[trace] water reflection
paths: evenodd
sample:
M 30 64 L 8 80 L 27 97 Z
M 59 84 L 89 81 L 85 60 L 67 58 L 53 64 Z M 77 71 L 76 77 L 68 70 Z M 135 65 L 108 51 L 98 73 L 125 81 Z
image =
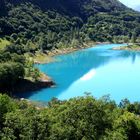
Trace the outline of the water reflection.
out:
M 95 76 L 96 72 L 96 70 L 94 69 L 92 70 L 91 70 L 86 74 L 82 77 L 79 79 L 82 81 L 87 81 L 91 79 Z
M 140 53 L 133 52 L 127 51 L 120 51 L 110 50 L 111 47 L 121 46 L 117 44 L 112 44 L 108 45 L 99 45 L 95 49 L 95 47 L 65 55 L 58 56 L 55 58 L 59 60 L 58 62 L 54 62 L 46 65 L 37 65 L 41 71 L 51 76 L 56 83 L 57 83 L 57 87 L 53 88 L 45 89 L 35 92 L 29 93 L 25 93 L 22 97 L 34 100 L 48 101 L 52 99 L 53 97 L 57 97 L 61 99 L 65 99 L 76 96 L 76 92 L 81 92 L 87 89 L 91 89 L 91 92 L 93 92 L 93 82 L 94 76 L 96 79 L 96 74 L 98 73 L 98 69 L 108 65 L 108 64 L 121 59 L 123 62 L 126 58 L 127 59 L 131 58 L 133 64 L 135 63 L 137 56 L 140 56 Z M 85 84 L 86 81 L 89 84 Z M 73 96 L 68 96 L 71 94 Z M 82 83 L 84 80 L 84 84 Z M 82 90 L 79 89 L 81 88 Z M 106 93 L 101 93 L 104 94 Z

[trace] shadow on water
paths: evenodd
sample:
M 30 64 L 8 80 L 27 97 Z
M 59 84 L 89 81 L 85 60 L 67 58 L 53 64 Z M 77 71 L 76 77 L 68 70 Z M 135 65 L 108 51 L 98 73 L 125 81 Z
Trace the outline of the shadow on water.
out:
M 33 100 L 37 100 L 48 101 L 52 99 L 54 97 L 58 97 L 59 95 L 60 94 L 69 88 L 74 82 L 82 77 L 92 69 L 96 69 L 105 65 L 114 59 L 114 60 L 120 58 L 126 58 L 131 57 L 132 59 L 132 63 L 136 63 L 135 62 L 137 55 L 140 55 L 140 53 L 125 51 L 120 51 L 110 50 L 110 48 L 118 46 L 114 44 L 115 45 L 100 45 L 96 48 L 91 48 L 75 52 L 65 55 L 56 56 L 56 59 L 60 61 L 56 62 L 55 62 L 47 64 L 36 65 L 41 71 L 47 74 L 51 77 L 52 77 L 56 84 L 57 84 L 56 87 L 53 88 L 43 89 L 35 92 L 25 93 L 21 95 L 19 95 L 20 97 L 27 98 Z M 81 87 L 76 87 L 79 88 Z

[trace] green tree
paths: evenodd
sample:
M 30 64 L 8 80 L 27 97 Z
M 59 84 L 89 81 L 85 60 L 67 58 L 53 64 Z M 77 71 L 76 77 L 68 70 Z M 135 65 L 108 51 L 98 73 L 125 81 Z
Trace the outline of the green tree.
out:
M 136 42 L 137 37 L 136 39 L 136 33 L 134 31 L 131 38 L 131 42 L 133 43 L 137 43 Z

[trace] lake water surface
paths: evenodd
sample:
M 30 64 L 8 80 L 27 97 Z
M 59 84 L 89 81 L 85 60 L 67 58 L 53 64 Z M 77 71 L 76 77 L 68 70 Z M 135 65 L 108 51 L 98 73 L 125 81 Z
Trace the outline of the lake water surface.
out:
M 117 51 L 115 50 L 111 50 L 112 47 L 119 47 L 121 44 L 110 44 L 106 45 L 98 45 L 94 47 L 64 55 L 54 57 L 59 61 L 47 64 L 36 65 L 41 71 L 49 75 L 55 82 L 57 84 L 55 88 L 48 88 L 40 90 L 36 92 L 22 94 L 22 98 L 26 98 L 31 100 L 40 101 L 50 101 L 54 97 L 62 100 L 85 95 L 85 92 L 89 92 L 92 95 L 97 98 L 110 94 L 110 98 L 120 103 L 121 99 L 127 98 L 131 101 L 140 101 L 140 52 L 128 51 L 121 50 Z

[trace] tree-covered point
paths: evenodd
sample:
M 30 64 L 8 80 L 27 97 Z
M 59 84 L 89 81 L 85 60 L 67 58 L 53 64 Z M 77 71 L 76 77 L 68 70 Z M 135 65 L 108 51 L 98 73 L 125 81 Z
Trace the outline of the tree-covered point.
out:
M 24 55 L 23 56 L 19 50 L 15 52 L 14 53 L 14 48 L 12 51 L 8 51 L 7 48 L 11 47 L 10 46 L 6 48 L 6 50 L 1 50 L 0 53 L 0 91 L 2 92 L 4 91 L 8 93 L 13 93 L 14 90 L 17 85 L 18 87 L 19 80 L 30 78 L 30 80 L 37 80 L 39 78 L 40 74 L 40 73 L 37 69 L 33 67 L 33 62 L 31 60 L 27 60 L 27 59 Z
M 21 56 L 15 53 L 11 53 L 7 51 L 3 51 L 5 50 L 1 51 L 0 52 L 0 89 L 7 86 L 7 87 L 11 86 L 10 87 L 14 85 L 16 81 L 20 78 L 23 78 L 25 74 L 25 69 L 24 69 L 26 61 L 25 62 L 25 58 L 22 54 Z
M 61 140 L 65 139 L 70 140 L 127 140 L 140 140 L 140 103 L 135 103 L 131 104 L 127 99 L 121 101 L 120 105 L 115 104 L 115 102 L 111 100 L 106 96 L 98 100 L 90 96 L 75 98 L 71 99 L 67 101 L 60 101 L 55 99 L 48 103 L 47 107 L 38 108 L 26 101 L 19 101 L 12 99 L 5 95 L 0 95 L 0 139 L 3 140 Z

